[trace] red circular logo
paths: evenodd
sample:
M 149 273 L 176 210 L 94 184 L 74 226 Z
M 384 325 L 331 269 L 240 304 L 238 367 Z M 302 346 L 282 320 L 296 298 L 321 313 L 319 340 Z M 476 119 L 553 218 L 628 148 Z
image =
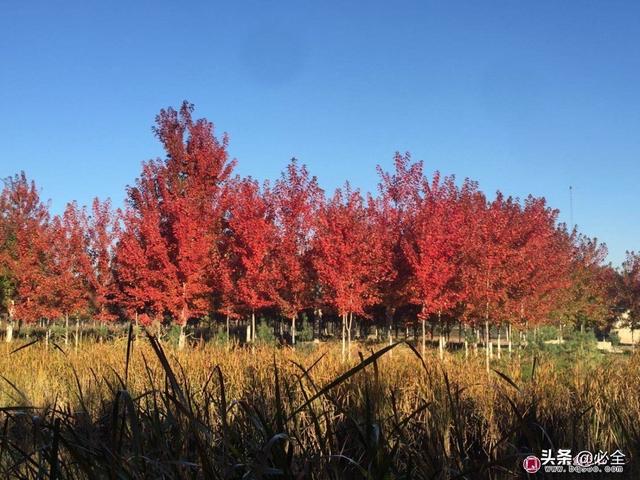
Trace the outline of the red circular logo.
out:
M 531 455 L 526 457 L 523 462 L 523 466 L 524 470 L 528 473 L 535 473 L 539 471 L 541 467 L 541 463 L 540 459 L 536 456 Z

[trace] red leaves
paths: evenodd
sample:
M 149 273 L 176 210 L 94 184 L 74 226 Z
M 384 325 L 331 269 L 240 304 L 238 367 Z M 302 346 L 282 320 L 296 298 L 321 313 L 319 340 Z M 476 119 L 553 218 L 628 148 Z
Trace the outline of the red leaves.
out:
M 90 306 L 88 279 L 92 272 L 92 268 L 88 250 L 88 240 L 85 234 L 85 230 L 87 222 L 86 212 L 74 203 L 69 203 L 62 216 L 54 217 L 51 227 L 51 259 L 50 263 L 51 275 L 49 283 L 49 291 L 51 296 L 49 316 L 54 317 L 88 315 Z
M 0 226 L 0 273 L 5 280 L 6 288 L 8 290 L 6 303 L 13 302 L 13 307 L 10 311 L 18 318 L 27 321 L 33 321 L 52 314 L 52 300 L 49 288 L 52 282 L 50 255 L 51 233 L 47 206 L 41 202 L 35 184 L 28 181 L 23 171 L 21 174 L 6 180 L 0 199 L 0 210 L 2 214 Z
M 122 301 L 130 310 L 144 311 L 156 316 L 169 315 L 182 325 L 192 316 L 202 316 L 212 309 L 213 300 L 211 292 L 216 286 L 215 269 L 220 263 L 219 240 L 222 233 L 226 188 L 226 183 L 236 162 L 229 161 L 226 149 L 226 136 L 220 143 L 214 135 L 212 124 L 204 119 L 192 120 L 193 106 L 185 102 L 179 112 L 172 109 L 162 110 L 156 119 L 154 131 L 165 148 L 166 160 L 149 162 L 143 165 L 143 171 L 135 186 L 128 189 L 128 207 L 124 215 L 124 227 L 117 251 L 118 278 L 122 293 Z
M 112 262 L 113 248 L 119 234 L 117 218 L 111 208 L 110 199 L 102 202 L 96 197 L 92 204 L 91 214 L 87 220 L 85 228 L 87 239 L 87 245 L 91 267 L 87 273 L 93 307 L 93 316 L 100 321 L 113 321 L 118 317 L 114 312 L 114 306 L 117 295 L 117 288 L 115 281 Z
M 342 315 L 349 313 L 367 315 L 366 308 L 380 301 L 380 286 L 393 276 L 390 259 L 384 248 L 382 233 L 374 221 L 374 212 L 375 204 L 371 198 L 366 206 L 359 190 L 352 191 L 347 182 L 343 190 L 337 189 L 334 195 L 321 209 L 318 215 L 316 234 L 314 240 L 314 266 L 318 276 L 322 297 Z
M 311 306 L 313 302 L 314 284 L 311 253 L 311 240 L 314 233 L 315 219 L 323 200 L 323 192 L 319 187 L 315 177 L 311 177 L 305 166 L 298 167 L 296 159 L 292 159 L 286 170 L 276 182 L 273 189 L 268 192 L 268 200 L 272 209 L 276 226 L 276 233 L 274 249 L 273 279 L 274 285 L 274 298 L 279 308 L 286 317 L 293 318 L 302 310 Z
M 273 303 L 275 275 L 273 249 L 276 238 L 276 229 L 273 219 L 273 214 L 257 182 L 250 178 L 242 179 L 236 178 L 231 189 L 233 195 L 228 219 L 229 237 L 228 259 L 235 287 L 233 298 L 235 304 L 246 313 L 269 306 Z
M 212 124 L 204 119 L 193 120 L 193 106 L 185 102 L 179 110 L 165 109 L 158 114 L 154 131 L 165 151 L 165 158 L 146 162 L 134 186 L 128 188 L 125 211 L 113 214 L 109 202 L 94 201 L 90 213 L 74 204 L 52 221 L 33 184 L 28 182 L 24 174 L 8 179 L 0 197 L 0 292 L 6 310 L 13 301 L 16 316 L 27 321 L 63 315 L 91 315 L 103 321 L 138 314 L 140 322 L 171 319 L 179 324 L 216 312 L 238 315 L 273 307 L 289 319 L 312 307 L 327 307 L 335 313 L 369 316 L 381 305 L 389 312 L 411 304 L 424 320 L 437 313 L 461 315 L 469 323 L 487 319 L 493 322 L 538 323 L 560 318 L 565 320 L 607 315 L 611 312 L 610 298 L 616 296 L 617 305 L 638 315 L 640 288 L 638 255 L 630 254 L 620 274 L 602 265 L 606 251 L 595 241 L 568 232 L 542 198 L 528 197 L 524 202 L 498 194 L 490 200 L 468 179 L 458 185 L 453 177 L 424 177 L 422 162 L 412 162 L 409 154 L 395 156 L 393 174 L 380 170 L 379 197 L 366 196 L 346 185 L 326 201 L 315 177 L 293 160 L 272 187 L 249 178 L 230 178 L 235 164 L 227 155 L 227 137 L 216 138 Z
M 411 269 L 409 288 L 411 294 L 410 301 L 420 307 L 421 316 L 425 318 L 432 314 L 448 310 L 454 306 L 457 300 L 456 280 L 459 272 L 458 265 L 463 242 L 462 213 L 458 206 L 458 190 L 452 178 L 445 178 L 442 183 L 437 172 L 430 184 L 424 179 L 416 196 L 414 208 L 409 212 L 405 231 L 401 242 L 402 250 Z

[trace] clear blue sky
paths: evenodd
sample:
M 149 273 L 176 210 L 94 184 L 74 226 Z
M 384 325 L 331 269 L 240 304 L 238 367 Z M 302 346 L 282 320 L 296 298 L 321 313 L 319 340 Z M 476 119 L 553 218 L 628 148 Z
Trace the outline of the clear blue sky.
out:
M 390 168 L 393 152 L 408 150 L 431 169 L 477 179 L 483 189 L 524 197 L 528 193 L 544 196 L 569 220 L 569 184 L 574 186 L 574 220 L 585 233 L 603 239 L 609 246 L 611 262 L 620 263 L 626 249 L 640 250 L 640 2 L 602 1 L 337 2 L 91 1 L 3 1 L 0 12 L 0 176 L 5 177 L 23 169 L 36 181 L 56 212 L 73 198 L 87 204 L 95 194 L 121 204 L 126 186 L 134 181 L 142 161 L 162 154 L 150 128 L 158 109 L 187 99 L 197 105 L 197 113 L 214 121 L 218 132 L 229 132 L 231 154 L 239 159 L 238 173 L 274 179 L 292 155 L 305 162 L 328 191 L 348 179 L 367 191 L 376 188 L 376 163 Z

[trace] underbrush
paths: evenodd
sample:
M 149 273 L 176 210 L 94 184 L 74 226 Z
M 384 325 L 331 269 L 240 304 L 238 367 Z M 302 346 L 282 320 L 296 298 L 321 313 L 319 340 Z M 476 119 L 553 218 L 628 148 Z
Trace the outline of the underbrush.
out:
M 211 341 L 181 352 L 149 335 L 136 341 L 132 331 L 128 339 L 107 343 L 86 343 L 78 351 L 40 342 L 9 350 L 0 357 L 0 371 L 4 380 L 1 398 L 0 477 L 5 478 L 122 478 L 213 479 L 217 478 L 298 479 L 521 478 L 523 458 L 547 448 L 597 451 L 622 449 L 630 462 L 623 477 L 634 478 L 633 462 L 640 454 L 640 356 L 610 358 L 608 362 L 575 361 L 572 365 L 557 365 L 552 354 L 522 351 L 495 362 L 493 371 L 487 376 L 482 356 L 447 355 L 441 361 L 435 352 L 423 356 L 404 341 L 375 351 L 367 347 L 348 364 L 341 363 L 339 347 L 333 344 L 308 345 L 303 349 L 279 348 L 265 344 L 242 348 Z

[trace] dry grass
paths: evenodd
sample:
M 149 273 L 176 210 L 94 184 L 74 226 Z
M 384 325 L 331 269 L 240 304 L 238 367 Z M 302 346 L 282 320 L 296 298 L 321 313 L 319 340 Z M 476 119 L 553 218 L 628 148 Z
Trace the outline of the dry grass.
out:
M 614 359 L 607 363 L 574 362 L 570 368 L 559 368 L 551 357 L 531 363 L 531 358 L 514 356 L 496 364 L 496 371 L 487 377 L 482 358 L 447 355 L 443 362 L 430 353 L 424 359 L 406 344 L 399 344 L 390 351 L 365 351 L 350 365 L 341 364 L 339 349 L 328 343 L 312 349 L 234 348 L 206 345 L 179 352 L 152 340 L 83 345 L 77 353 L 36 344 L 12 353 L 8 345 L 0 358 L 0 372 L 5 380 L 0 394 L 2 437 L 0 449 L 1 478 L 465 478 L 515 478 L 521 475 L 521 458 L 544 448 L 622 450 L 633 459 L 640 455 L 640 356 Z M 631 465 L 626 471 L 633 479 Z

